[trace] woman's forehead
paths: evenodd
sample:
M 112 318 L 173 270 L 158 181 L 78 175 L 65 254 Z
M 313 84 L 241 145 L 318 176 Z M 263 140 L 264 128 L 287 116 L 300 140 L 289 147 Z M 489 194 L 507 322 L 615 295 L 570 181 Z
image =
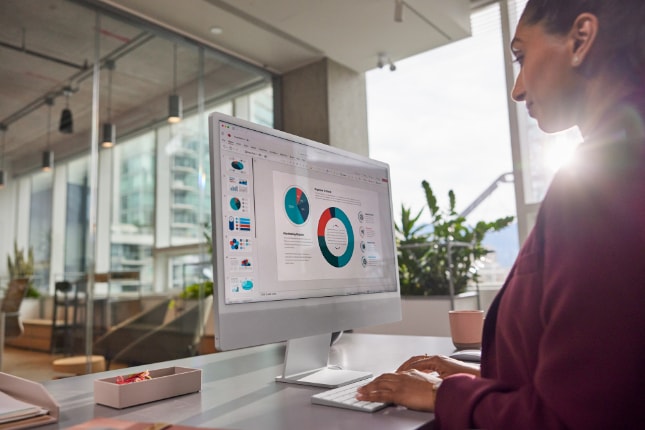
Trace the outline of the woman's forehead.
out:
M 512 40 L 510 45 L 512 49 L 516 49 L 521 46 L 529 40 L 534 37 L 533 32 L 534 34 L 536 25 L 528 25 L 520 21 L 516 27 L 515 34 Z
M 552 36 L 556 35 L 550 35 L 546 30 L 544 26 L 541 22 L 535 23 L 527 23 L 520 20 L 517 26 L 514 37 L 511 42 L 511 49 L 519 47 L 535 41 L 544 40 L 545 37 Z

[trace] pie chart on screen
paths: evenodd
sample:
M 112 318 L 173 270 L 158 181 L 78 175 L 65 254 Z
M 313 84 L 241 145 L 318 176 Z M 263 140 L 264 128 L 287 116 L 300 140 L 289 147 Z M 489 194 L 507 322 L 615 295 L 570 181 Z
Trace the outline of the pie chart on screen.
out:
M 319 246 L 325 260 L 334 267 L 341 268 L 348 264 L 352 257 L 354 246 L 354 236 L 352 227 L 348 217 L 341 209 L 334 207 L 330 207 L 324 211 L 319 219 L 317 233 Z
M 308 220 L 310 208 L 307 196 L 302 189 L 296 187 L 292 187 L 285 193 L 284 204 L 285 212 L 291 222 L 297 225 L 302 225 Z
M 230 206 L 234 211 L 240 210 L 241 206 L 241 202 L 239 198 L 234 197 L 230 199 Z
M 247 280 L 243 280 L 241 284 L 243 290 L 248 291 L 252 290 L 254 285 L 252 280 L 246 279 Z

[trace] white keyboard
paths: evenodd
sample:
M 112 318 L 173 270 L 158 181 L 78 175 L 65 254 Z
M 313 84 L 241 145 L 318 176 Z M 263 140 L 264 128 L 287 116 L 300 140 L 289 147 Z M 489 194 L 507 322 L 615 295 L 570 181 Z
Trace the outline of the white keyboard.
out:
M 328 390 L 314 395 L 311 398 L 312 403 L 321 405 L 337 407 L 366 412 L 374 412 L 389 405 L 387 403 L 359 401 L 355 398 L 357 389 L 371 381 L 371 379 L 363 380 L 339 387 Z

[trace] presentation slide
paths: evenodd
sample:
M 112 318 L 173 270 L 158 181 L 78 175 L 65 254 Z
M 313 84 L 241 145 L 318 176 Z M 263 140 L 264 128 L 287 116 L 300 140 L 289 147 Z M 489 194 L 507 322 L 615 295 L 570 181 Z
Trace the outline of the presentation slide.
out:
M 381 276 L 382 252 L 383 247 L 378 212 L 379 205 L 377 193 L 340 184 L 278 171 L 273 171 L 273 179 L 277 265 L 278 281 L 305 281 L 317 279 L 354 279 Z

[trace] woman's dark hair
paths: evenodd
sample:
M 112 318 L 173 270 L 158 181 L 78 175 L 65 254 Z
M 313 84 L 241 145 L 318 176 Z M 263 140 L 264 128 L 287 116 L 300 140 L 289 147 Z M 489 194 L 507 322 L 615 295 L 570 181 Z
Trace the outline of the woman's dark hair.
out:
M 528 0 L 521 18 L 522 22 L 531 25 L 541 23 L 548 32 L 554 34 L 565 34 L 569 32 L 576 18 L 582 13 L 588 12 L 596 16 L 599 22 L 599 32 L 596 43 L 595 62 L 609 64 L 614 72 L 627 77 L 641 85 L 645 82 L 645 0 Z

